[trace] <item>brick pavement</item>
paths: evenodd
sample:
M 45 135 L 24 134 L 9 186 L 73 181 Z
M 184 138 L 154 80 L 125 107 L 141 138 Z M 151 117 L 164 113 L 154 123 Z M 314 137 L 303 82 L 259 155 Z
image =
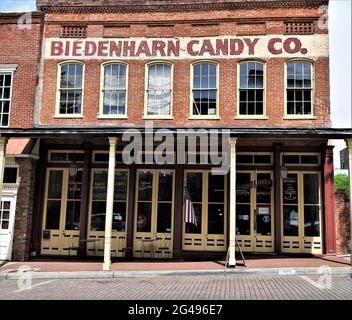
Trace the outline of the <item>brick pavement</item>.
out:
M 352 279 L 350 275 L 332 275 L 331 280 L 331 288 L 322 289 L 315 286 L 315 283 L 321 280 L 321 275 L 300 276 L 296 275 L 272 276 L 252 275 L 248 276 L 228 275 L 221 275 L 217 276 L 171 277 L 88 280 L 56 280 L 46 281 L 32 280 L 32 290 L 19 291 L 17 281 L 0 281 L 0 299 L 31 299 L 35 300 L 58 299 L 70 300 L 79 299 L 98 300 L 102 299 L 113 300 L 149 300 L 153 299 L 162 300 L 182 300 L 208 300 L 231 299 L 264 300 L 270 299 L 279 300 L 289 299 L 300 300 L 348 300 L 352 299 Z

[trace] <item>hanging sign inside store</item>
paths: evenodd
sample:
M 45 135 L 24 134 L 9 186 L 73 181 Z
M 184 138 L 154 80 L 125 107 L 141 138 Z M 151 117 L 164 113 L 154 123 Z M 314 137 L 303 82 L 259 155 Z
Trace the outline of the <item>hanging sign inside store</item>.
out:
M 112 39 L 102 38 L 69 39 L 59 38 L 47 38 L 45 41 L 45 59 L 52 59 L 142 59 L 188 59 L 211 58 L 243 58 L 256 57 L 261 58 L 284 57 L 317 57 L 328 56 L 328 37 L 324 34 L 318 35 L 287 36 L 279 35 L 272 35 L 253 37 L 214 37 L 192 38 L 116 38 Z

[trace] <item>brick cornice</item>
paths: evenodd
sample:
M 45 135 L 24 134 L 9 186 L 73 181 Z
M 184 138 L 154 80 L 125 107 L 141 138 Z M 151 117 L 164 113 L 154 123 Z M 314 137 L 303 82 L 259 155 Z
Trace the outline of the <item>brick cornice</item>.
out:
M 328 5 L 329 0 L 268 0 L 246 1 L 234 1 L 218 2 L 211 0 L 197 3 L 185 2 L 182 3 L 170 1 L 166 2 L 159 1 L 155 4 L 151 4 L 149 2 L 138 4 L 126 4 L 126 2 L 121 4 L 104 4 L 105 2 L 100 4 L 96 2 L 89 5 L 73 4 L 65 4 L 65 2 L 57 2 L 57 4 L 48 4 L 47 1 L 38 2 L 38 9 L 46 13 L 88 13 L 92 12 L 97 13 L 109 13 L 150 12 L 180 12 L 203 11 L 215 11 L 239 9 L 272 8 L 291 8 L 300 7 L 317 8 L 322 5 Z

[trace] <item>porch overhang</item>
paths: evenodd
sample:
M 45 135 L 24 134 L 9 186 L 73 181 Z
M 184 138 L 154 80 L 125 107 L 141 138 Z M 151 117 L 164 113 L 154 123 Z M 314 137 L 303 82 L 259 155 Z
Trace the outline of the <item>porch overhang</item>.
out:
M 193 128 L 195 135 L 201 129 L 221 130 L 228 131 L 231 136 L 242 138 L 266 138 L 314 139 L 345 139 L 352 138 L 352 128 L 335 128 L 313 127 L 252 127 L 222 126 L 194 126 L 190 127 L 182 126 L 154 126 L 150 128 L 148 126 L 148 133 L 152 133 L 161 130 L 167 130 L 176 133 L 189 135 Z M 95 136 L 106 137 L 120 135 L 126 132 L 126 130 L 135 130 L 143 134 L 147 131 L 145 126 L 131 126 L 107 126 L 99 127 L 95 126 L 69 127 L 39 127 L 24 129 L 20 129 L 4 128 L 0 130 L 0 136 L 9 138 L 11 137 L 32 138 L 85 137 L 97 137 Z

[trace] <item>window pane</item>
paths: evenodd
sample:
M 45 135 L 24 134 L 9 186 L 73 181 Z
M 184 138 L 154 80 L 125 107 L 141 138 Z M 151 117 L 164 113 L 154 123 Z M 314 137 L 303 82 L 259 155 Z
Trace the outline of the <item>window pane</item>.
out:
M 283 203 L 286 204 L 297 204 L 298 202 L 298 180 L 297 182 L 298 177 L 297 174 L 289 174 L 287 178 L 283 180 Z
M 124 171 L 117 171 L 115 174 L 115 181 L 114 196 L 114 200 L 127 200 L 128 177 L 128 172 Z
M 212 175 L 210 172 L 208 175 L 208 181 L 209 185 L 208 190 L 208 202 L 224 202 L 224 187 L 225 187 L 224 183 L 225 177 L 222 175 Z
M 269 209 L 269 214 L 259 214 L 258 210 L 257 212 L 256 217 L 256 235 L 271 235 L 271 211 L 270 213 L 271 207 L 267 207 L 268 211 Z
M 144 171 L 146 172 L 140 172 L 139 175 L 138 197 L 139 201 L 151 201 L 152 199 L 152 192 L 153 178 L 153 174 L 150 172 Z
M 193 206 L 195 213 L 197 224 L 198 225 L 195 225 L 191 223 L 186 223 L 186 233 L 199 234 L 203 233 L 202 232 L 202 205 L 199 203 L 193 203 Z
M 320 235 L 320 226 L 319 207 L 317 206 L 305 206 L 304 209 L 304 235 L 306 236 L 315 237 L 319 237 Z
M 4 177 L 3 182 L 6 183 L 16 183 L 17 181 L 17 173 L 18 169 L 16 168 L 5 168 L 4 171 Z
M 236 202 L 239 203 L 250 203 L 250 197 L 251 183 L 250 174 L 248 173 L 238 173 L 236 178 L 237 182 L 236 191 Z
M 92 204 L 91 224 L 91 230 L 94 231 L 105 231 L 105 226 L 106 206 L 106 202 L 104 201 L 93 201 Z
M 307 204 L 319 204 L 319 176 L 316 174 L 304 174 L 304 203 Z
M 48 194 L 48 198 L 53 199 L 61 199 L 62 186 L 63 172 L 64 171 L 50 171 L 49 176 Z
M 208 234 L 224 234 L 224 205 L 222 204 L 209 204 L 208 207 Z
M 187 173 L 187 187 L 191 197 L 192 202 L 202 202 L 202 173 Z
M 237 214 L 236 221 L 236 234 L 239 235 L 250 235 L 250 204 L 237 204 L 236 207 L 236 216 Z
M 46 229 L 54 230 L 58 230 L 60 226 L 60 218 L 61 204 L 61 200 L 48 200 L 47 203 L 46 223 Z
M 171 233 L 172 213 L 172 204 L 170 203 L 158 203 L 157 225 L 157 232 L 164 233 Z
M 174 173 L 165 171 L 159 173 L 159 183 L 158 200 L 161 201 L 172 201 L 173 189 L 173 174 Z
M 283 213 L 284 217 L 283 221 L 284 227 L 284 236 L 298 236 L 299 228 L 298 230 L 299 225 L 298 210 L 298 206 L 294 205 L 295 206 L 284 206 L 284 211 Z
M 257 174 L 257 185 L 256 190 L 257 204 L 270 204 L 271 202 L 271 194 L 272 186 L 271 175 L 269 174 Z
M 107 190 L 107 171 L 99 171 L 101 172 L 96 172 L 94 173 L 93 190 L 93 200 L 106 200 Z
M 79 230 L 80 214 L 80 209 L 81 201 L 68 201 L 67 203 L 66 216 L 65 230 Z
M 124 202 L 114 202 L 113 209 L 113 219 L 112 230 L 116 232 L 125 232 L 126 230 L 126 203 Z
M 148 202 L 150 203 L 139 202 L 138 204 L 137 217 L 137 232 L 151 232 L 151 221 L 152 207 L 152 203 Z

